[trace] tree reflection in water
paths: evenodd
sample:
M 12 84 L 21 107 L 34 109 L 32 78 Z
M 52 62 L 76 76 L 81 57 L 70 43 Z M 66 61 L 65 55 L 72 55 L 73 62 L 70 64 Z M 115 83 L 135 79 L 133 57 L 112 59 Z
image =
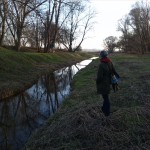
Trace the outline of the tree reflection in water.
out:
M 78 64 L 71 66 L 72 67 L 63 68 L 54 72 L 50 74 L 43 75 L 38 81 L 38 82 L 24 92 L 15 97 L 10 98 L 6 100 L 0 101 L 0 150 L 17 150 L 21 149 L 26 142 L 33 131 L 34 130 L 44 124 L 45 120 L 47 120 L 49 116 L 50 116 L 55 113 L 64 98 L 69 95 L 70 91 L 70 83 L 73 77 L 78 71 L 79 70 L 83 68 L 91 62 L 93 60 L 87 60 L 86 62 L 84 61 Z

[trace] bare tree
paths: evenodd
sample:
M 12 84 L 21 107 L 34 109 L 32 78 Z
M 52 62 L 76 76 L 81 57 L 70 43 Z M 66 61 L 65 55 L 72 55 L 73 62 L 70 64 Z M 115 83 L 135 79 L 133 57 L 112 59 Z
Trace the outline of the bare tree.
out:
M 115 47 L 116 47 L 117 43 L 117 37 L 111 36 L 110 36 L 106 38 L 105 37 L 104 44 L 107 48 L 109 52 L 113 52 Z
M 0 46 L 2 46 L 5 32 L 6 32 L 6 22 L 8 10 L 7 11 L 8 7 L 8 1 L 6 0 L 2 0 L 0 3 Z
M 3 42 L 16 47 L 15 48 L 18 52 L 21 46 L 31 46 L 35 47 L 39 49 L 40 45 L 44 47 L 44 52 L 48 52 L 50 49 L 55 47 L 55 45 L 64 45 L 65 48 L 70 51 L 75 51 L 80 48 L 83 41 L 86 37 L 87 32 L 92 28 L 92 21 L 91 21 L 95 14 L 94 12 L 87 8 L 86 4 L 87 4 L 88 0 L 82 0 L 84 1 L 76 0 L 19 0 L 1 0 L 0 3 L 0 46 Z
M 147 52 L 150 47 L 150 39 L 149 41 L 150 37 L 150 27 L 149 23 L 150 19 L 150 7 L 148 3 L 146 2 L 141 1 L 141 4 L 140 2 L 135 4 L 135 7 L 131 10 L 130 15 L 133 20 L 132 23 L 135 27 L 134 31 L 140 38 L 141 49 L 141 53 Z
M 150 51 L 150 23 L 149 25 L 150 19 L 150 6 L 148 2 L 146 1 L 140 1 L 142 2 L 137 2 L 130 11 L 128 15 L 124 21 L 122 23 L 120 20 L 119 25 L 119 29 L 123 34 L 122 38 L 122 42 L 120 43 L 124 44 L 125 51 L 136 51 L 142 53 L 144 53 Z
M 58 3 L 55 8 L 55 25 L 53 39 L 52 37 L 51 44 L 54 48 L 55 46 L 56 40 L 59 29 L 59 24 L 58 26 L 59 20 L 59 19 L 61 11 L 62 0 L 59 0 Z
M 120 38 L 120 42 L 119 43 L 123 45 L 121 46 L 124 52 L 125 51 L 129 51 L 130 50 L 129 46 L 128 39 L 130 33 L 129 26 L 129 18 L 130 17 L 126 16 L 125 17 L 119 20 L 118 25 L 118 31 L 121 31 L 122 33 L 122 37 Z
M 67 9 L 65 10 L 68 12 L 65 12 L 67 17 L 63 25 L 66 31 L 63 37 L 64 39 L 60 40 L 62 41 L 62 43 L 67 50 L 71 52 L 76 51 L 81 45 L 84 40 L 87 33 L 91 28 L 92 27 L 92 23 L 91 21 L 93 18 L 95 14 L 95 12 L 88 9 L 88 12 L 86 11 L 87 9 L 86 5 L 80 1 L 77 0 L 69 4 Z
M 28 21 L 27 23 L 26 20 L 29 14 L 33 11 L 38 7 L 47 1 L 45 0 L 39 1 L 33 0 L 35 1 L 31 0 L 10 0 L 9 3 L 9 16 L 8 14 L 9 18 L 8 16 L 7 21 L 8 26 L 13 38 L 15 43 L 15 47 L 18 52 L 20 49 L 21 40 L 22 36 L 23 29 L 28 25 Z

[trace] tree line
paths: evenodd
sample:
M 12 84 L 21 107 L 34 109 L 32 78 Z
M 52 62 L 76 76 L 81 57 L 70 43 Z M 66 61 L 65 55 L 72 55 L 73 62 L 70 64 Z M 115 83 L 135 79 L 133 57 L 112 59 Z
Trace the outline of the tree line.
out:
M 122 32 L 121 33 L 121 35 L 118 40 L 116 37 L 112 36 L 107 37 L 104 41 L 104 43 L 106 46 L 110 51 L 114 51 L 115 48 L 117 48 L 122 51 L 131 53 L 131 52 L 144 54 L 145 53 L 150 52 L 150 3 L 147 1 L 137 1 L 132 7 L 132 8 L 128 14 L 118 21 L 118 31 Z
M 62 47 L 69 51 L 75 51 L 80 49 L 82 43 L 85 38 L 87 33 L 92 27 L 92 20 L 95 14 L 90 8 L 88 4 L 89 0 L 31 0 L 0 0 L 0 46 L 9 45 L 14 47 L 16 51 L 20 51 L 20 48 L 28 46 L 35 48 L 39 50 L 42 49 L 45 53 L 56 47 Z

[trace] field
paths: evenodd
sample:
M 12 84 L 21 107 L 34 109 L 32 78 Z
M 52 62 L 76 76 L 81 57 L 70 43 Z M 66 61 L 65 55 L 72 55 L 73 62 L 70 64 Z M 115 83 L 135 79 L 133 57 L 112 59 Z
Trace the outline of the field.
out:
M 150 87 L 150 59 L 149 55 L 133 55 L 117 54 L 110 56 L 118 73 L 120 74 L 121 78 L 119 85 L 120 88 L 118 92 L 114 93 L 113 94 L 113 90 L 110 95 L 111 103 L 111 114 L 109 117 L 105 117 L 101 111 L 100 107 L 102 104 L 102 98 L 96 92 L 95 80 L 97 72 L 99 61 L 98 59 L 93 61 L 89 66 L 79 72 L 75 77 L 72 84 L 73 86 L 73 90 L 71 96 L 65 100 L 57 113 L 47 121 L 46 125 L 42 127 L 34 133 L 27 143 L 24 149 L 31 150 L 44 150 L 48 149 L 53 150 L 111 150 L 146 150 L 150 149 L 150 93 L 149 95 Z

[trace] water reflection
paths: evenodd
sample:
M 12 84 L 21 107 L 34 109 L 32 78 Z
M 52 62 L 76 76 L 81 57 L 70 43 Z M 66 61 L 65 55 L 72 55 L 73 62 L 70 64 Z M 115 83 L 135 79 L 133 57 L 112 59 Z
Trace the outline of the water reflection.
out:
M 85 67 L 87 65 L 93 60 L 91 59 L 90 59 L 77 64 L 70 67 L 60 69 L 50 74 L 43 75 L 38 81 L 38 82 L 24 92 L 15 97 L 9 99 L 4 101 L 0 101 L 0 150 L 19 150 L 25 143 L 31 134 L 33 130 L 37 128 L 43 124 L 48 118 L 50 116 L 55 113 L 64 98 L 69 95 L 70 91 L 70 82 L 75 74 L 81 69 Z

